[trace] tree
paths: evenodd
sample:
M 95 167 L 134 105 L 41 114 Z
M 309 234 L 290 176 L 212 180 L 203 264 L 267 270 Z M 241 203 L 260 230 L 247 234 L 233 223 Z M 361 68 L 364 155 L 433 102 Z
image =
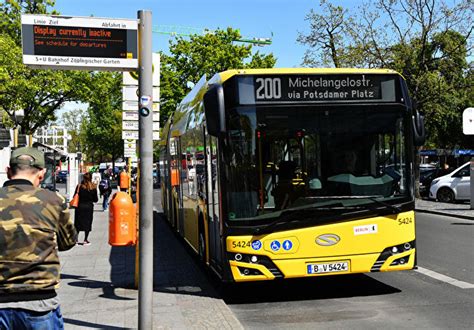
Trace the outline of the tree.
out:
M 24 109 L 24 119 L 19 123 L 22 133 L 31 134 L 38 128 L 56 119 L 55 114 L 56 110 L 62 107 L 65 102 L 81 99 L 82 95 L 82 85 L 88 85 L 88 73 L 76 71 L 30 70 L 22 62 L 22 51 L 20 45 L 20 17 L 21 13 L 47 14 L 50 6 L 54 5 L 54 1 L 37 0 L 23 1 L 10 0 L 0 5 L 0 25 L 1 29 L 0 42 L 0 111 L 6 112 L 13 121 L 15 110 Z
M 239 31 L 229 28 L 226 30 L 220 30 L 204 35 L 192 35 L 189 40 L 182 37 L 178 37 L 170 41 L 170 55 L 161 54 L 161 117 L 164 121 L 174 111 L 177 105 L 191 89 L 188 86 L 188 82 L 196 82 L 205 74 L 208 79 L 216 73 L 230 69 L 257 68 L 264 68 L 273 67 L 276 61 L 272 54 L 267 55 L 263 55 L 258 52 L 252 54 L 252 46 L 248 45 L 246 46 L 233 42 L 240 38 Z
M 450 147 L 456 145 L 473 147 L 460 132 L 462 110 L 473 102 L 472 83 L 472 66 L 467 61 L 472 49 L 473 9 L 472 1 L 464 0 L 451 6 L 440 0 L 379 0 L 363 4 L 355 13 L 341 7 L 334 7 L 329 1 L 321 0 L 319 14 L 311 11 L 307 18 L 311 25 L 311 32 L 307 34 L 299 33 L 298 42 L 309 46 L 303 61 L 303 65 L 318 65 L 342 67 L 381 67 L 393 69 L 399 72 L 406 78 L 411 96 L 417 100 L 420 111 L 425 114 L 426 125 L 429 133 L 427 146 Z M 329 57 L 327 49 L 331 50 Z
M 63 125 L 67 130 L 70 137 L 68 144 L 68 148 L 69 152 L 82 152 L 82 146 L 86 146 L 85 135 L 86 137 L 85 129 L 88 119 L 86 111 L 79 108 L 68 112 L 63 113 L 61 120 Z
M 55 6 L 55 0 L 7 0 L 2 4 L 0 4 L 0 31 L 11 36 L 16 44 L 20 46 L 21 40 L 21 22 L 20 18 L 22 13 L 37 14 L 47 14 L 58 15 L 59 13 L 51 8 Z
M 123 155 L 122 126 L 122 113 L 121 109 L 122 103 L 122 96 L 121 91 L 122 77 L 121 73 L 111 72 L 97 72 L 92 75 L 92 79 L 90 87 L 85 91 L 89 102 L 88 117 L 83 132 L 82 138 L 86 143 L 85 147 L 83 151 L 93 160 L 101 162 L 104 161 L 110 161 L 114 162 L 117 158 Z
M 321 64 L 326 66 L 332 64 L 337 68 L 345 65 L 343 58 L 346 47 L 349 47 L 348 40 L 344 39 L 349 30 L 352 20 L 348 15 L 348 10 L 340 6 L 335 6 L 325 0 L 320 0 L 321 15 L 311 9 L 309 14 L 305 16 L 305 20 L 310 21 L 311 29 L 309 35 L 299 34 L 297 41 L 310 47 L 305 53 L 303 61 L 305 65 L 310 66 Z M 314 52 L 314 48 L 321 51 Z

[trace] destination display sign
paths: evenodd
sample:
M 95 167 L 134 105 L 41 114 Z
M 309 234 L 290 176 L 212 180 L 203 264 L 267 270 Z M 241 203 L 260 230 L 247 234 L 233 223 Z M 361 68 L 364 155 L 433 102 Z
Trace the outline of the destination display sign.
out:
M 307 74 L 305 75 L 273 75 L 251 76 L 238 76 L 237 80 L 239 104 L 254 104 L 296 102 L 317 102 L 340 101 L 359 101 L 370 102 L 374 101 L 395 102 L 397 93 L 396 88 L 396 82 L 397 76 L 393 75 L 369 74 L 348 74 L 344 75 L 334 74 L 327 75 L 315 74 Z
M 137 32 L 138 26 L 137 20 L 126 20 L 118 19 L 53 16 L 37 15 L 21 15 L 22 29 L 23 61 L 26 65 L 42 68 L 101 70 L 120 70 L 129 71 L 138 69 L 138 36 Z

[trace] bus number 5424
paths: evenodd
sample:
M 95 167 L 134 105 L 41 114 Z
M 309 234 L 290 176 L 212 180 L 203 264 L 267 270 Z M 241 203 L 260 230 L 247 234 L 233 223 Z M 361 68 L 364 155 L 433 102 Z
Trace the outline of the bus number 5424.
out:
M 256 100 L 281 99 L 281 78 L 257 78 L 256 81 L 257 86 L 256 93 Z

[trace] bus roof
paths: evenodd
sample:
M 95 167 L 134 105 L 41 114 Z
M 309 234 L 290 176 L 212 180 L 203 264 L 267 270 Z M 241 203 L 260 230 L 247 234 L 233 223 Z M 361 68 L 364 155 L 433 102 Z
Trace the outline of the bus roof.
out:
M 401 76 L 398 72 L 390 69 L 368 69 L 346 68 L 270 68 L 266 69 L 234 69 L 221 72 L 214 75 L 209 82 L 209 84 L 217 83 L 221 84 L 236 75 L 244 75 L 287 74 L 358 74 L 395 74 Z

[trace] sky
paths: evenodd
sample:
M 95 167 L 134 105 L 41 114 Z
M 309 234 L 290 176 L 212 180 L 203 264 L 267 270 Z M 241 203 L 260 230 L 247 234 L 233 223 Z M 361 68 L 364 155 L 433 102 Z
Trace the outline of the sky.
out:
M 277 60 L 276 67 L 296 67 L 301 65 L 304 52 L 306 48 L 296 42 L 298 32 L 309 32 L 309 22 L 305 21 L 305 16 L 313 9 L 317 7 L 319 0 L 203 0 L 199 1 L 193 0 L 56 0 L 56 8 L 62 15 L 73 16 L 88 16 L 116 18 L 136 19 L 138 10 L 152 10 L 153 26 L 171 26 L 200 28 L 206 28 L 212 30 L 219 28 L 223 29 L 230 27 L 240 30 L 243 37 L 272 38 L 272 45 L 253 48 L 264 54 L 273 53 Z M 153 39 L 153 51 L 167 51 L 170 37 L 155 33 Z M 340 1 L 346 6 L 358 1 Z
M 206 28 L 212 30 L 230 27 L 240 30 L 242 36 L 248 38 L 272 38 L 272 44 L 260 47 L 254 46 L 253 50 L 265 54 L 272 53 L 277 59 L 276 67 L 297 67 L 301 65 L 306 47 L 296 42 L 298 32 L 309 32 L 309 22 L 305 21 L 305 16 L 313 9 L 317 7 L 319 0 L 205 0 L 198 1 L 194 0 L 56 0 L 55 9 L 65 16 L 89 16 L 115 18 L 136 19 L 138 10 L 152 10 L 153 27 L 169 29 L 169 26 L 176 26 L 178 30 L 182 27 L 188 27 L 202 29 Z M 168 52 L 171 36 L 153 33 L 153 51 L 161 51 Z M 88 105 L 79 103 L 67 103 L 60 112 L 68 111 L 79 108 L 85 109 Z M 346 6 L 354 3 L 354 1 L 340 1 Z

